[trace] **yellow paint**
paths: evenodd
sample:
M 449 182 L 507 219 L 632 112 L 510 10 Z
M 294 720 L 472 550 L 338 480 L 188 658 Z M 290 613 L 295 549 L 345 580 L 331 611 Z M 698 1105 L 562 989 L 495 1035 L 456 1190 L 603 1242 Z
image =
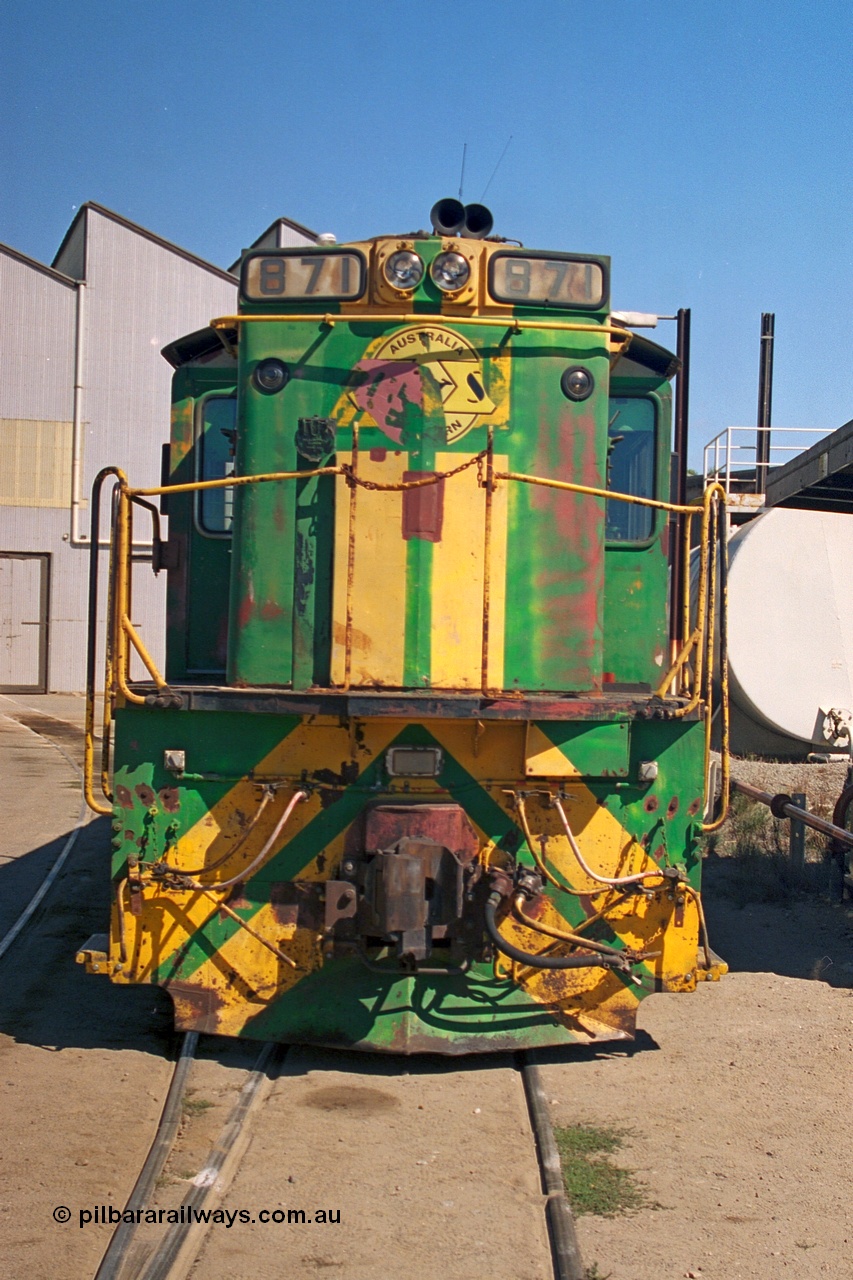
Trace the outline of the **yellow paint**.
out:
M 694 899 L 684 897 L 682 926 L 674 928 L 678 887 L 653 885 L 654 894 L 616 901 L 619 892 L 596 883 L 582 872 L 569 847 L 555 811 L 534 796 L 528 798 L 528 817 L 534 839 L 544 838 L 548 864 L 578 891 L 592 896 L 596 911 L 611 901 L 606 920 L 627 947 L 657 953 L 636 970 L 646 992 L 654 983 L 668 990 L 691 990 L 695 985 L 699 921 Z M 318 934 L 277 921 L 274 907 L 265 904 L 250 918 L 253 928 L 297 963 L 293 971 L 247 933 L 238 929 L 191 977 L 193 988 L 214 992 L 219 1030 L 235 1035 L 270 1001 L 322 964 Z M 630 1031 L 641 990 L 600 968 L 560 971 L 538 971 L 515 966 L 515 981 L 579 1039 L 592 1040 Z M 347 726 L 330 719 L 304 722 L 256 765 L 257 776 L 294 776 L 351 760 L 362 770 L 384 751 L 407 722 L 369 719 Z M 125 912 L 129 965 L 118 981 L 147 981 L 153 968 L 167 963 L 216 912 L 207 896 L 191 891 L 178 892 L 146 887 L 141 918 Z M 518 786 L 529 747 L 523 723 L 435 722 L 430 727 L 436 739 L 511 818 L 513 814 L 511 789 Z M 655 866 L 644 850 L 583 784 L 568 783 L 567 813 L 589 867 L 610 877 Z M 194 867 L 220 856 L 258 809 L 259 786 L 243 779 L 185 836 L 168 857 L 175 866 Z M 285 786 L 243 847 L 205 882 L 231 878 L 254 858 L 292 792 Z M 500 925 L 508 939 L 527 952 L 561 951 L 563 946 L 508 917 Z M 298 879 L 320 881 L 335 875 L 343 853 L 346 832 L 342 832 L 321 851 L 323 871 L 313 859 L 298 871 Z M 385 791 L 389 799 L 406 791 L 410 798 L 449 798 L 432 779 L 407 783 L 399 779 Z M 279 845 L 284 846 L 321 811 L 320 799 L 315 795 L 297 807 Z M 475 822 L 485 866 L 504 857 Z M 545 900 L 543 921 L 557 927 L 572 928 L 551 900 Z M 175 991 L 179 1013 L 191 1024 L 193 1008 Z M 115 910 L 110 961 L 118 959 L 118 934 Z M 508 976 L 514 966 L 498 959 L 497 972 Z
M 525 773 L 529 776 L 559 778 L 578 777 L 581 773 L 559 748 L 555 746 L 537 726 L 532 723 L 528 725 L 525 753 Z
M 485 491 L 479 484 L 476 470 L 472 467 L 445 482 L 442 540 L 433 546 L 431 661 L 431 685 L 440 688 L 480 688 L 481 681 L 484 557 Z M 507 485 L 497 485 L 493 495 L 490 579 L 489 688 L 503 688 L 506 584 L 507 508 Z M 447 472 L 462 461 L 458 453 L 439 453 L 436 458 L 436 470 Z M 495 456 L 495 466 L 500 469 L 507 465 L 506 457 Z
M 356 543 L 352 597 L 352 685 L 403 685 L 405 640 L 406 543 L 402 535 L 402 491 L 369 490 L 360 487 L 357 494 Z M 336 504 L 333 603 L 332 684 L 343 684 L 346 624 L 346 586 L 349 528 L 349 490 L 343 477 L 336 477 Z M 408 465 L 408 454 L 388 449 L 383 461 L 372 461 L 367 450 L 359 452 L 358 473 L 366 479 L 399 484 Z M 338 462 L 351 462 L 351 453 L 338 453 Z

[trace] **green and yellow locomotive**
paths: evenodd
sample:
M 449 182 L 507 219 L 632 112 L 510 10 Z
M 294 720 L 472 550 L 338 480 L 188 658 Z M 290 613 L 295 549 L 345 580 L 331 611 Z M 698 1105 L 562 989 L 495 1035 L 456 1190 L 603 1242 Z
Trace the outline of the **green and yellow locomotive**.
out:
M 528 250 L 492 237 L 489 211 L 446 199 L 433 208 L 433 230 L 351 244 L 248 252 L 242 259 L 239 312 L 165 349 L 174 367 L 172 429 L 161 488 L 137 490 L 113 467 L 95 481 L 94 514 L 105 482 L 112 486 L 113 527 L 106 654 L 105 804 L 92 790 L 95 642 L 90 643 L 87 793 L 92 807 L 113 817 L 113 910 L 108 944 L 84 947 L 79 959 L 118 982 L 159 984 L 171 994 L 179 1028 L 254 1038 L 402 1052 L 463 1053 L 631 1037 L 638 1001 L 651 991 L 687 991 L 724 969 L 707 947 L 699 888 L 699 839 L 714 803 L 708 781 L 715 595 L 721 592 L 719 491 L 690 509 L 669 503 L 673 355 L 611 319 L 607 257 Z M 168 571 L 166 672 L 161 675 L 130 620 L 133 521 L 154 520 L 155 568 Z M 697 609 L 670 588 L 672 549 L 691 545 L 702 543 Z M 97 611 L 97 536 L 93 536 L 92 610 Z M 157 496 L 168 517 L 168 539 L 161 537 Z

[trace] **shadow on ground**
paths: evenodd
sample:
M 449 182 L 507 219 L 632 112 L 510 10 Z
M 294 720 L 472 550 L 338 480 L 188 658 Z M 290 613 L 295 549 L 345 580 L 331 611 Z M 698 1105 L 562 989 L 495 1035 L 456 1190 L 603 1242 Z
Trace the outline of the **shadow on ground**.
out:
M 743 864 L 742 860 L 711 855 L 703 863 L 703 897 L 712 947 L 727 961 L 732 972 L 770 972 L 789 977 L 821 981 L 838 988 L 853 987 L 853 904 L 831 902 L 827 893 L 828 876 L 822 863 L 815 866 L 813 891 L 788 892 L 784 884 L 774 893 L 768 870 Z
M 76 950 L 91 935 L 108 929 L 110 826 L 108 818 L 100 818 L 81 829 L 62 872 L 37 911 L 0 960 L 0 1035 L 59 1051 L 68 1048 L 133 1048 L 162 1055 L 171 1051 L 173 1038 L 171 999 L 155 987 L 116 987 L 105 978 L 89 975 L 75 961 Z M 4 903 L 3 924 L 7 929 L 25 908 L 69 836 L 69 832 L 0 868 L 0 901 Z

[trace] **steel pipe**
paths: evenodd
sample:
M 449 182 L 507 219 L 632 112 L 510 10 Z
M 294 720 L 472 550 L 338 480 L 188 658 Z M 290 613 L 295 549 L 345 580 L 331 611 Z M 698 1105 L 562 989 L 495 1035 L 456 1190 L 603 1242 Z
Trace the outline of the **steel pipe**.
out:
M 734 779 L 731 783 L 732 789 L 759 803 L 766 805 L 777 818 L 790 818 L 801 822 L 824 835 L 840 841 L 849 847 L 853 847 L 853 833 L 842 828 L 794 804 L 789 796 L 782 793 L 774 795 Z

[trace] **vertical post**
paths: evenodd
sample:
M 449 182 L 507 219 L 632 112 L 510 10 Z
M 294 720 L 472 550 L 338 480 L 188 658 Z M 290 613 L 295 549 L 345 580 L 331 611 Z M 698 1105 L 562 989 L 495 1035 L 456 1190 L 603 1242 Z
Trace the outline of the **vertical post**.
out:
M 493 428 L 490 424 L 488 428 L 485 488 L 484 555 L 481 656 L 481 691 L 484 697 L 488 696 L 489 686 L 490 599 L 491 558 L 494 470 Z
M 673 447 L 675 467 L 672 488 L 672 502 L 685 506 L 686 496 L 688 434 L 690 339 L 691 310 L 681 308 L 677 314 L 677 351 L 680 367 L 676 380 Z M 671 597 L 670 602 L 670 638 L 674 657 L 686 638 L 683 630 L 685 562 L 684 539 L 685 516 L 677 514 L 672 517 L 670 536 Z
M 803 870 L 805 859 L 805 840 L 806 832 L 805 823 L 796 819 L 790 818 L 789 851 L 791 866 L 798 870 Z M 806 805 L 806 797 L 804 793 L 793 793 L 791 797 L 793 803 L 796 807 L 805 809 Z
M 762 313 L 761 324 L 759 382 L 757 421 L 755 493 L 761 494 L 765 492 L 770 453 L 770 436 L 772 401 L 773 361 L 775 322 L 775 313 Z
M 352 661 L 354 570 L 356 545 L 357 476 L 359 449 L 359 433 L 358 422 L 354 420 L 352 428 L 352 445 L 350 474 L 348 478 L 350 489 L 347 571 L 346 584 L 345 648 L 344 661 L 344 679 L 343 688 L 348 691 L 351 685 Z

